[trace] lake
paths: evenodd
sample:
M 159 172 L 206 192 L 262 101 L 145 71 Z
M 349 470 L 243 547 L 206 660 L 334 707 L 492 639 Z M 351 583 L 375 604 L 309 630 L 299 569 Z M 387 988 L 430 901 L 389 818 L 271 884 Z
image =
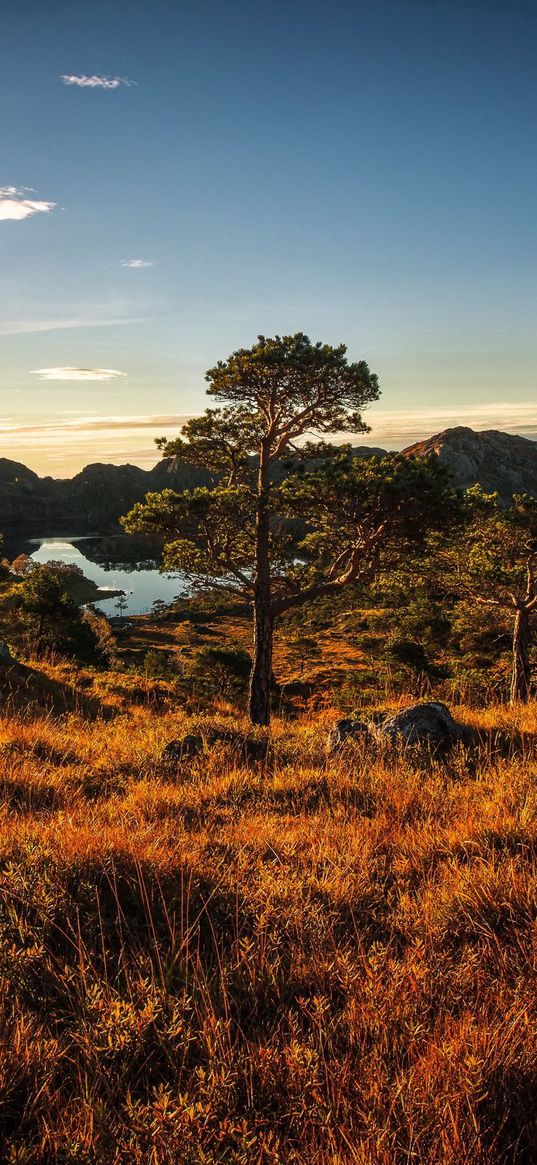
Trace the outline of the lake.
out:
M 123 590 L 125 594 L 126 607 L 117 608 L 118 598 L 102 599 L 95 603 L 95 607 L 110 617 L 120 614 L 138 615 L 149 612 L 155 599 L 169 603 L 186 592 L 187 587 L 181 576 L 161 573 L 154 562 L 121 563 L 103 560 L 103 550 L 104 540 L 91 536 L 57 537 L 47 537 L 25 540 L 24 551 L 37 563 L 59 561 L 79 567 L 87 578 L 91 579 L 100 587 L 116 591 Z

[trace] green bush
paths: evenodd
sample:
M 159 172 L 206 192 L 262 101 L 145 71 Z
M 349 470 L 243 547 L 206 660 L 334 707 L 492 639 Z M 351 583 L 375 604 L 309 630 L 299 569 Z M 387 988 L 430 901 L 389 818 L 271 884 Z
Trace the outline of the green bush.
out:
M 229 645 L 205 645 L 196 649 L 189 671 L 190 677 L 208 693 L 229 697 L 246 692 L 251 668 L 251 656 L 241 645 L 231 644 Z

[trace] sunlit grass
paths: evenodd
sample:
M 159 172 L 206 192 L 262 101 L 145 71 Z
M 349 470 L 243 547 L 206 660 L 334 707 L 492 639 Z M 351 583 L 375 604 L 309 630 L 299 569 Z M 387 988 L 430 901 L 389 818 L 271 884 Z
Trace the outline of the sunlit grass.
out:
M 376 757 L 354 750 L 327 758 L 324 740 L 334 712 L 290 724 L 276 719 L 269 762 L 243 766 L 228 746 L 214 747 L 171 768 L 159 759 L 165 742 L 213 723 L 237 727 L 237 715 L 223 703 L 211 716 L 126 704 L 124 692 L 110 721 L 22 714 L 0 721 L 1 988 L 0 1125 L 6 1162 L 288 1165 L 510 1164 L 535 1160 L 537 1083 L 537 758 L 530 736 L 537 731 L 537 704 L 520 710 L 456 711 L 467 723 L 508 732 L 518 741 L 514 755 L 455 756 L 447 765 L 404 757 Z

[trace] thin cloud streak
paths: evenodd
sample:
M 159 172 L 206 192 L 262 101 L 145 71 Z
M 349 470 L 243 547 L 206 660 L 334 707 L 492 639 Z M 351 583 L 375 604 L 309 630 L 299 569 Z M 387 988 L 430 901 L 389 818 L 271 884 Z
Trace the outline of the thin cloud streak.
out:
M 0 221 L 22 221 L 31 216 L 40 213 L 48 213 L 56 207 L 56 203 L 49 201 L 37 200 L 27 197 L 27 193 L 34 193 L 26 188 L 19 188 L 12 186 L 0 187 Z
M 43 435 L 80 433 L 119 430 L 148 429 L 173 428 L 177 429 L 187 421 L 189 416 L 182 414 L 156 414 L 158 415 L 90 417 L 78 417 L 74 419 L 36 424 L 17 424 L 8 420 L 0 421 L 0 436 Z
M 110 369 L 75 367 L 64 366 L 62 367 L 44 368 L 37 370 L 31 370 L 31 375 L 38 375 L 42 381 L 109 381 L 118 377 L 123 377 L 127 374 L 118 370 Z
M 512 433 L 537 433 L 537 404 L 530 402 L 510 403 L 506 402 L 435 410 L 376 410 L 374 414 L 365 414 L 371 425 L 371 433 L 364 439 L 361 435 L 356 438 L 361 443 L 376 445 L 382 440 L 395 440 L 398 447 L 404 447 L 414 438 L 427 438 L 448 428 L 463 425 L 480 430 L 493 428 Z M 19 423 L 9 418 L 0 419 L 0 437 L 11 439 L 27 436 L 44 437 L 52 435 L 67 438 L 74 433 L 125 432 L 136 430 L 148 430 L 157 435 L 166 430 L 178 431 L 192 414 L 173 414 L 90 416 L 85 415 L 50 422 L 34 423 Z M 108 370 L 78 370 L 83 372 Z
M 84 317 L 54 320 L 12 321 L 0 322 L 0 336 L 9 336 L 51 332 L 55 331 L 129 325 L 147 322 L 147 317 L 120 317 L 114 317 L 90 319 Z
M 137 83 L 121 77 L 104 75 L 74 75 L 66 74 L 61 76 L 61 79 L 66 86 L 83 88 L 98 89 L 113 91 L 121 87 L 130 87 L 136 85 Z
M 375 444 L 386 442 L 397 449 L 409 444 L 436 434 L 447 428 L 465 426 L 478 430 L 494 429 L 513 434 L 518 434 L 537 439 L 537 403 L 532 401 L 512 403 L 507 401 L 468 405 L 455 405 L 451 408 L 407 410 L 385 410 L 379 409 L 367 414 L 366 418 L 372 427 L 367 441 Z
M 89 463 L 134 464 L 147 469 L 153 467 L 159 459 L 153 440 L 157 435 L 173 437 L 190 416 L 181 414 L 157 415 L 151 416 L 80 417 L 39 424 L 29 423 L 20 424 L 9 418 L 0 418 L 0 455 L 24 463 L 39 473 L 55 476 L 71 476 Z
M 139 259 L 133 259 L 131 260 L 121 260 L 121 264 L 124 268 L 135 269 L 139 269 L 153 267 L 155 262 Z

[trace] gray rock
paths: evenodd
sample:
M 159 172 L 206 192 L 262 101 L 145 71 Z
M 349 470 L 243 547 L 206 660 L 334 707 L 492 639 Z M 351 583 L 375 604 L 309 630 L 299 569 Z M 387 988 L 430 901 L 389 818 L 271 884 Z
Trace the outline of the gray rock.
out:
M 374 727 L 375 736 L 382 743 L 391 743 L 405 746 L 419 746 L 434 751 L 448 751 L 456 745 L 471 745 L 477 742 L 477 733 L 454 720 L 445 704 L 438 702 L 428 702 L 410 706 L 385 719 L 383 723 Z
M 226 747 L 232 749 L 240 760 L 248 763 L 267 760 L 269 746 L 267 740 L 250 738 L 232 730 L 209 727 L 201 732 L 188 734 L 183 737 L 169 742 L 164 748 L 161 754 L 161 761 L 168 764 L 173 764 L 189 757 L 194 757 L 209 748 Z
M 388 717 L 381 713 L 375 713 L 367 723 L 351 718 L 341 719 L 328 734 L 327 751 L 333 754 L 349 743 L 363 742 L 367 747 L 381 749 L 391 745 L 406 747 L 420 747 L 430 752 L 445 753 L 457 745 L 476 745 L 479 741 L 478 733 L 454 720 L 445 704 L 438 702 L 428 702 L 410 706 Z
M 457 426 L 404 449 L 405 454 L 424 456 L 434 453 L 445 466 L 454 485 L 464 490 L 479 483 L 486 492 L 498 492 L 503 501 L 509 502 L 514 493 L 527 493 L 537 496 L 537 441 L 495 430 L 476 432 L 467 427 Z

